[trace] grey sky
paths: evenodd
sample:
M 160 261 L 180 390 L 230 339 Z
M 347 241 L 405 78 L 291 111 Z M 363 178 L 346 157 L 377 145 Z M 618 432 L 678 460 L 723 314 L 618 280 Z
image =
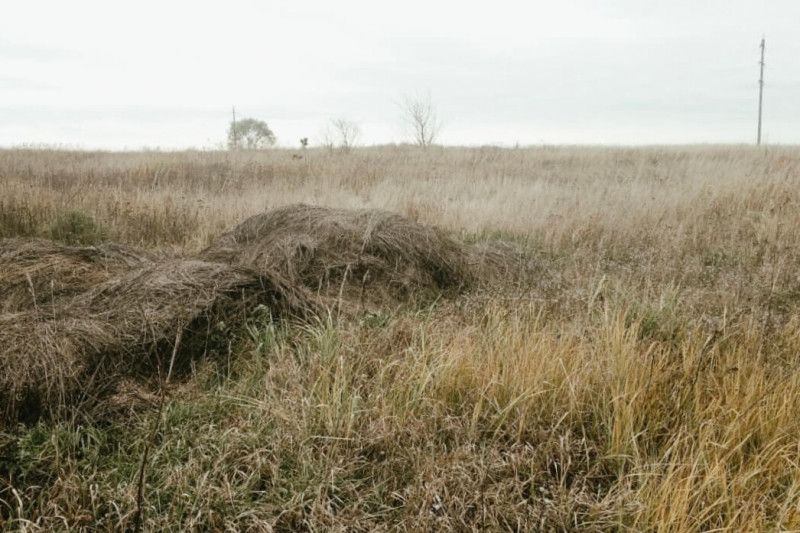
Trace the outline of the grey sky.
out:
M 796 0 L 671 1 L 667 2 L 623 0 L 555 2 L 442 2 L 411 0 L 390 3 L 344 0 L 333 2 L 175 2 L 29 1 L 4 3 L 0 17 L 0 146 L 40 143 L 102 148 L 207 147 L 223 141 L 232 103 L 240 115 L 266 119 L 284 146 L 295 146 L 301 137 L 317 138 L 328 118 L 343 117 L 361 123 L 363 143 L 404 141 L 398 104 L 406 94 L 430 94 L 443 120 L 442 143 L 467 144 L 752 142 L 755 131 L 758 47 L 762 33 L 767 36 L 765 139 L 774 143 L 800 143 L 800 3 Z

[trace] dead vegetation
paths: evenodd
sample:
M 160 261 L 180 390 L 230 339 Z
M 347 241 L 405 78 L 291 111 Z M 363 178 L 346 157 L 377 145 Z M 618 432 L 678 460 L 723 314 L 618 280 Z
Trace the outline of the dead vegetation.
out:
M 297 205 L 280 208 L 248 219 L 218 239 L 196 259 L 158 256 L 111 243 L 88 247 L 73 247 L 43 240 L 8 239 L 0 242 L 2 314 L 0 318 L 0 358 L 6 371 L 0 377 L 0 400 L 6 420 L 36 420 L 40 414 L 81 403 L 85 406 L 113 392 L 117 383 L 137 370 L 150 377 L 168 371 L 165 365 L 170 349 L 178 352 L 181 344 L 195 348 L 208 344 L 209 328 L 218 323 L 240 322 L 255 306 L 266 306 L 275 319 L 304 316 L 321 309 L 350 313 L 430 300 L 474 286 L 484 265 L 499 266 L 509 253 L 504 249 L 489 251 L 467 246 L 438 230 L 381 210 L 349 210 Z
M 332 155 L 309 149 L 300 161 L 281 150 L 241 155 L 233 175 L 227 153 L 96 153 L 0 150 L 0 236 L 93 241 L 100 236 L 146 252 L 142 265 L 112 262 L 93 272 L 104 259 L 68 259 L 86 273 L 51 291 L 50 270 L 14 274 L 14 304 L 0 319 L 1 391 L 13 390 L 18 414 L 26 412 L 26 389 L 56 409 L 35 423 L 9 423 L 0 428 L 0 530 L 131 530 L 140 506 L 142 530 L 363 531 L 795 531 L 800 529 L 800 418 L 800 153 L 796 147 L 660 147 L 628 149 L 547 146 L 521 149 L 376 147 Z M 410 244 L 434 243 L 432 254 L 403 262 L 393 259 L 407 240 L 388 225 L 389 215 L 366 216 L 367 209 L 389 210 L 410 217 L 399 222 L 415 235 Z M 83 224 L 63 224 L 62 213 L 81 210 L 103 230 L 82 238 Z M 280 213 L 293 227 L 274 240 L 257 230 Z M 255 215 L 251 237 L 230 244 L 238 224 Z M 341 225 L 335 232 L 316 228 L 320 217 Z M 307 206 L 268 210 L 301 202 L 338 208 L 318 210 Z M 64 360 L 23 359 L 37 350 Z M 445 242 L 427 233 L 430 224 L 444 229 Z M 357 269 L 392 285 L 350 276 Z M 174 355 L 172 382 L 160 388 Z M 143 493 L 137 490 L 140 467 L 146 471 Z M 11 270 L 3 263 L 0 284 Z M 358 237 L 342 244 L 341 233 Z
M 438 229 L 415 222 L 398 214 L 376 209 L 364 210 L 334 209 L 300 204 L 283 207 L 249 218 L 219 238 L 200 255 L 207 259 L 246 266 L 257 271 L 277 272 L 291 282 L 307 289 L 328 304 L 366 305 L 374 309 L 400 301 L 417 300 L 425 301 L 446 294 L 454 294 L 474 284 L 481 276 L 480 270 L 487 261 L 487 255 L 476 251 Z M 493 264 L 501 262 L 499 255 L 495 253 L 488 257 Z
M 169 357 L 170 350 L 179 355 L 181 338 L 186 337 L 185 344 L 195 349 L 207 342 L 207 329 L 222 320 L 229 320 L 258 304 L 267 305 L 278 317 L 305 311 L 305 302 L 289 288 L 262 272 L 258 275 L 240 268 L 194 260 L 168 260 L 132 269 L 119 276 L 100 283 L 82 293 L 54 302 L 48 307 L 0 315 L 0 357 L 4 370 L 0 377 L 0 400 L 5 418 L 35 420 L 43 413 L 52 413 L 59 409 L 76 409 L 76 403 L 91 404 L 113 390 L 118 380 L 138 370 L 151 376 L 170 371 L 176 361 Z
M 154 254 L 119 244 L 107 243 L 94 246 L 69 246 L 53 241 L 38 239 L 9 238 L 0 240 L 0 313 L 21 311 L 32 308 L 45 307 L 60 299 L 81 293 L 109 279 L 133 268 L 152 263 L 155 258 Z

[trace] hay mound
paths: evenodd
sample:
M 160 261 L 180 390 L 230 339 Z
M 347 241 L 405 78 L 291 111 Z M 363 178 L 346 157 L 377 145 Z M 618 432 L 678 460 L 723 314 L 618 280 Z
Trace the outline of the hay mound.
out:
M 81 293 L 113 277 L 137 267 L 152 263 L 154 259 L 152 255 L 133 248 L 111 243 L 95 246 L 73 247 L 42 239 L 1 239 L 0 244 L 0 313 L 17 312 L 50 305 L 60 299 Z
M 400 215 L 380 210 L 352 210 L 327 208 L 304 205 L 291 205 L 251 217 L 218 239 L 200 255 L 205 259 L 246 266 L 257 271 L 277 272 L 291 282 L 306 287 L 324 301 L 383 304 L 398 300 L 436 296 L 447 291 L 456 291 L 468 285 L 472 278 L 468 254 L 464 246 L 437 229 L 417 223 Z
M 164 372 L 176 339 L 183 337 L 185 346 L 203 341 L 197 338 L 208 332 L 207 325 L 263 303 L 276 313 L 301 313 L 305 307 L 303 298 L 283 284 L 265 275 L 232 266 L 193 260 L 171 260 L 134 269 L 123 276 L 106 281 L 81 294 L 47 308 L 0 315 L 0 407 L 0 419 L 33 419 L 55 407 L 89 403 L 113 389 L 121 377 L 146 367 L 152 375 L 154 365 L 157 372 Z
M 265 305 L 275 317 L 308 315 L 332 304 L 346 311 L 391 305 L 406 300 L 425 301 L 499 279 L 507 280 L 528 259 L 511 245 L 496 244 L 465 245 L 433 227 L 422 225 L 396 214 L 378 210 L 349 210 L 293 205 L 252 217 L 221 237 L 194 260 L 156 256 L 116 244 L 75 248 L 43 240 L 0 240 L 0 391 L 0 420 L 35 420 L 41 413 L 95 403 L 130 378 L 166 375 L 174 352 L 178 367 L 207 350 L 213 324 L 221 322 L 237 323 L 253 307 Z

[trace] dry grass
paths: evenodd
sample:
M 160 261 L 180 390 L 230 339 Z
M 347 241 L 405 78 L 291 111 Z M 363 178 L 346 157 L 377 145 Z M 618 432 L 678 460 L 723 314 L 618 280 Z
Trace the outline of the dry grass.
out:
M 112 244 L 101 244 L 97 246 L 74 247 L 43 239 L 0 239 L 0 269 L 4 273 L 0 279 L 0 312 L 5 313 L 51 305 L 59 299 L 81 293 L 110 278 L 133 268 L 145 265 L 153 261 L 153 255 L 129 247 Z
M 231 350 L 193 369 L 160 414 L 150 408 L 110 418 L 55 418 L 0 431 L 0 519 L 8 529 L 123 528 L 130 526 L 136 502 L 136 471 L 155 416 L 163 417 L 149 461 L 144 523 L 147 529 L 316 530 L 743 530 L 800 530 L 800 422 L 800 317 L 800 150 L 793 148 L 700 147 L 629 149 L 572 148 L 415 150 L 409 147 L 385 147 L 332 156 L 312 151 L 301 161 L 285 151 L 238 155 L 234 175 L 228 153 L 126 154 L 0 151 L 0 237 L 48 236 L 59 216 L 76 209 L 92 216 L 106 238 L 131 246 L 183 254 L 198 253 L 230 227 L 271 207 L 298 202 L 350 208 L 387 208 L 476 241 L 500 238 L 514 246 L 481 243 L 482 249 L 533 262 L 537 275 L 511 281 L 503 290 L 483 290 L 436 303 L 288 325 L 250 314 L 222 335 Z

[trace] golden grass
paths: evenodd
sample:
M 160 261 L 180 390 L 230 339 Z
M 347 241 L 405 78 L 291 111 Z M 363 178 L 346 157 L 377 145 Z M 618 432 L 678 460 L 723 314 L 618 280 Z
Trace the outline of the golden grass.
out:
M 144 407 L 112 420 L 54 420 L 0 432 L 0 523 L 10 529 L 123 528 L 131 526 L 136 500 L 136 470 L 155 416 L 164 416 L 148 464 L 144 524 L 146 529 L 316 530 L 562 530 L 755 531 L 800 529 L 800 316 L 800 150 L 793 148 L 698 147 L 623 149 L 579 148 L 495 149 L 382 147 L 332 155 L 310 150 L 302 161 L 281 150 L 252 154 L 202 153 L 142 153 L 120 154 L 25 151 L 0 151 L 0 236 L 47 236 L 60 215 L 77 209 L 93 216 L 107 238 L 131 245 L 197 252 L 229 227 L 266 208 L 300 201 L 330 206 L 387 208 L 472 238 L 495 235 L 516 242 L 535 258 L 538 277 L 498 292 L 481 291 L 427 307 L 379 311 L 356 318 L 280 326 L 265 318 L 250 318 L 230 340 L 229 359 L 203 364 L 171 397 L 162 414 Z

